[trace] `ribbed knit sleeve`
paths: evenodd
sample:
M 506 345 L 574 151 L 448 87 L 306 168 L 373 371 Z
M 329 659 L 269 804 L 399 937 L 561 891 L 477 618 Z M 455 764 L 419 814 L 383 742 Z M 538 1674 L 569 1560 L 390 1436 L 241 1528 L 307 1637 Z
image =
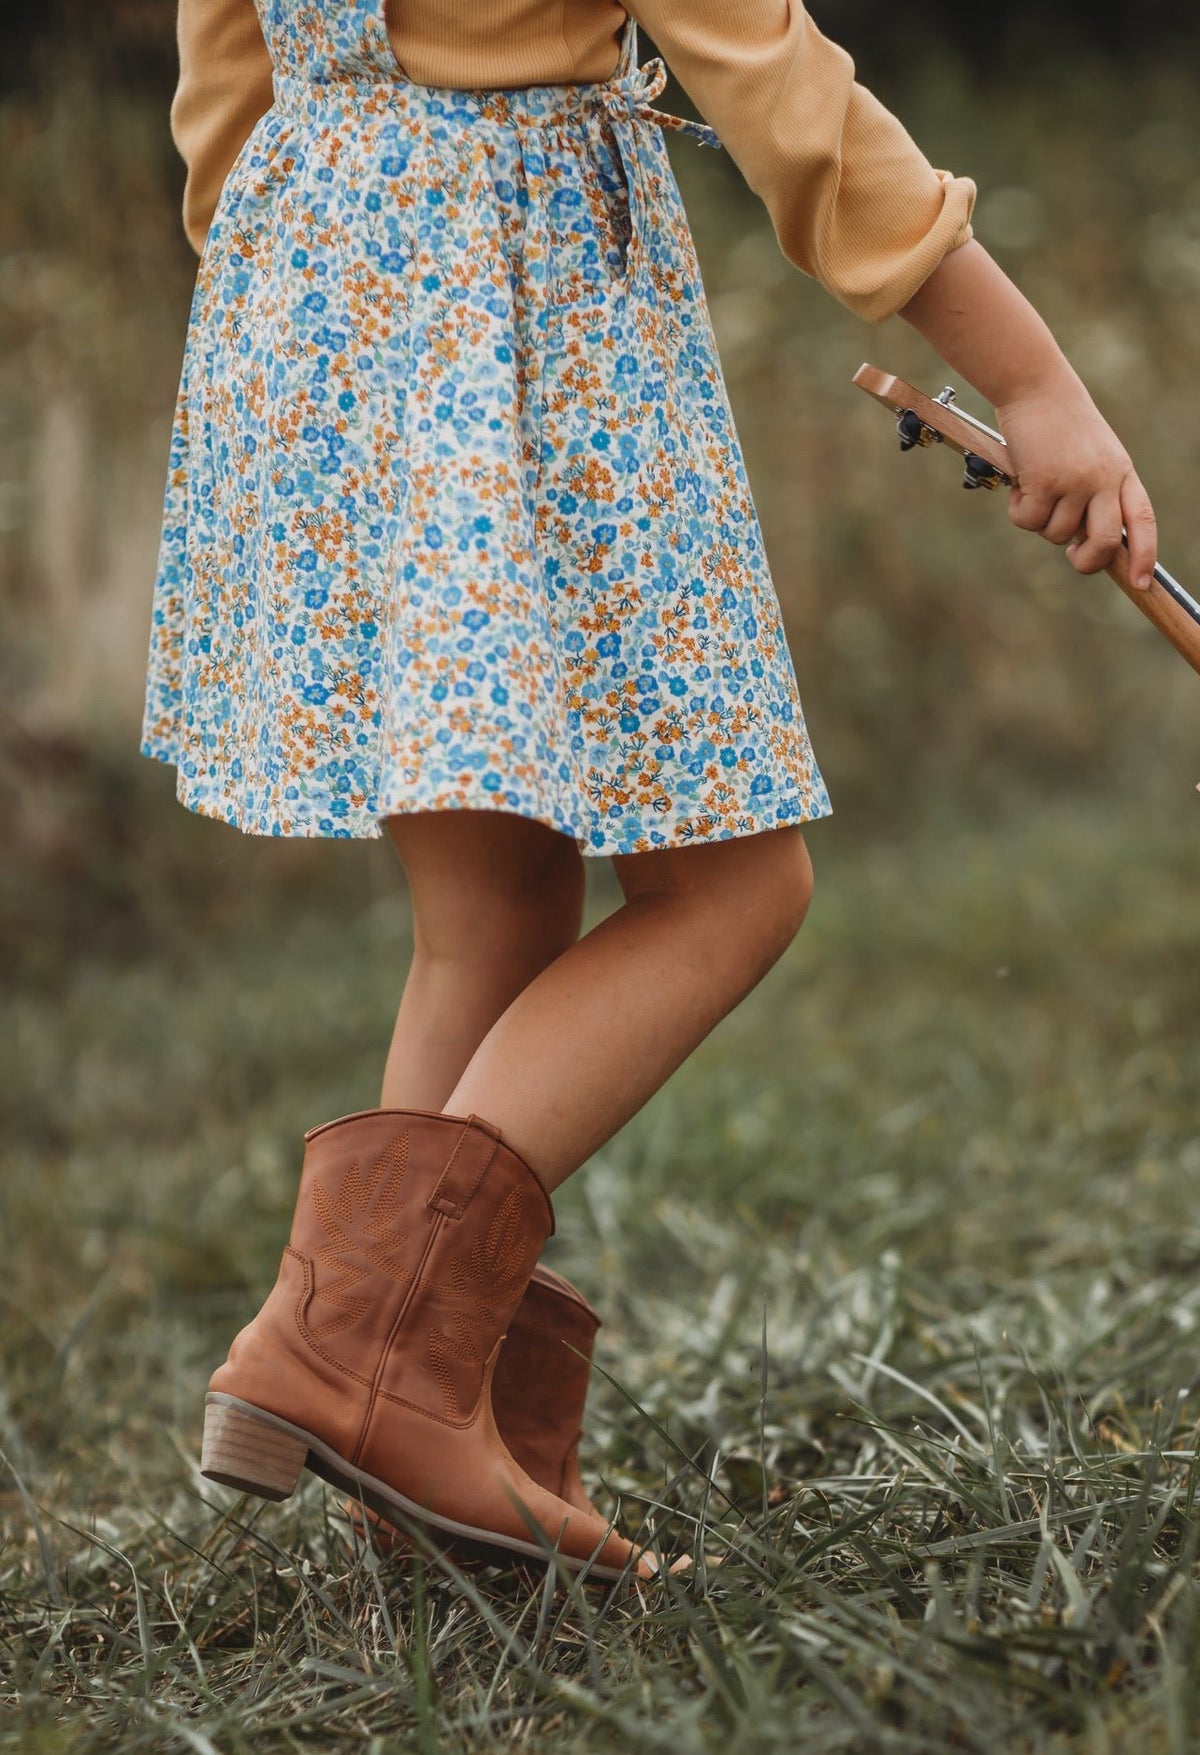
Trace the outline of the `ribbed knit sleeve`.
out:
M 171 133 L 188 169 L 183 204 L 184 229 L 196 252 L 201 252 L 225 178 L 255 124 L 272 104 L 272 67 L 252 0 L 180 0 L 177 26 L 180 74 L 171 109 Z
M 896 118 L 854 79 L 854 64 L 846 52 L 823 35 L 796 0 L 634 0 L 629 8 L 653 37 L 682 86 L 718 135 L 769 212 L 785 255 L 859 316 L 877 323 L 904 306 L 949 250 L 970 239 L 975 183 L 933 168 Z

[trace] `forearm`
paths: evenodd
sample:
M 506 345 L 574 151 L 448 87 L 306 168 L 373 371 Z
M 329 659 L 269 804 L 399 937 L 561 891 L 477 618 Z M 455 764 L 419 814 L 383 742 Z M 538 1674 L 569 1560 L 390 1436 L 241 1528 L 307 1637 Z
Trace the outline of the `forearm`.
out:
M 1131 570 L 1137 584 L 1148 587 L 1155 562 L 1156 539 L 1153 509 L 1129 458 L 1035 309 L 976 240 L 950 251 L 900 313 L 929 342 L 944 360 L 993 405 L 1013 463 L 1009 510 L 1014 523 L 1067 547 L 1073 564 L 1084 573 L 1110 565 L 1128 526 Z
M 1042 317 L 976 240 L 950 251 L 899 314 L 929 341 L 942 358 L 997 409 L 1055 380 L 1077 379 Z

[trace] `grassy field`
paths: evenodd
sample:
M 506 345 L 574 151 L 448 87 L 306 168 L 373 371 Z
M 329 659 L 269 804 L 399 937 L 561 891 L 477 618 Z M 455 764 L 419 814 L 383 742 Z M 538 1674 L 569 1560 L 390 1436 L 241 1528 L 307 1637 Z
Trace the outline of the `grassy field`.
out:
M 0 93 L 0 916 L 4 962 L 0 1329 L 0 1754 L 560 1751 L 705 1755 L 947 1750 L 1162 1755 L 1193 1749 L 1200 1699 L 1196 1364 L 1200 1324 L 1200 863 L 1197 681 L 1110 585 L 1075 581 L 1058 553 L 1011 533 L 994 498 L 960 495 L 947 457 L 900 460 L 885 417 L 848 385 L 864 356 L 936 390 L 944 369 L 902 323 L 868 331 L 783 261 L 767 221 L 723 156 L 674 145 L 810 722 L 838 813 L 810 836 L 819 882 L 811 920 L 783 964 L 563 1194 L 550 1259 L 580 1282 L 604 1313 L 584 1465 L 600 1504 L 697 1562 L 692 1575 L 625 1601 L 548 1590 L 546 1577 L 360 1553 L 319 1483 L 279 1508 L 237 1499 L 198 1476 L 204 1383 L 271 1280 L 286 1232 L 304 1127 L 373 1102 L 409 946 L 403 886 L 384 847 L 250 843 L 176 809 L 169 775 L 134 758 L 168 425 L 195 265 L 179 230 L 179 169 L 168 139 L 170 6 L 111 7 L 93 34 L 58 29 L 34 83 Z M 1020 77 L 970 75 L 933 41 L 879 61 L 880 89 L 935 160 L 979 180 L 978 234 L 1035 298 L 1131 449 L 1158 503 L 1166 563 L 1196 590 L 1200 253 L 1200 128 L 1192 54 L 1120 63 L 1086 48 L 1082 29 L 1060 60 L 1040 41 Z M 617 901 L 604 868 L 594 873 L 593 918 Z
M 276 848 L 175 818 L 191 880 L 113 892 L 81 921 L 45 887 L 15 966 L 0 1227 L 6 1242 L 0 1335 L 0 1751 L 94 1751 L 492 1751 L 928 1750 L 1181 1751 L 1194 1747 L 1200 1653 L 1195 1379 L 1200 1293 L 1200 996 L 1199 846 L 1184 787 L 1175 814 L 1041 804 L 997 822 L 866 843 L 836 819 L 812 833 L 819 888 L 810 922 L 788 956 L 647 1108 L 564 1191 L 551 1259 L 592 1294 L 605 1313 L 584 1463 L 602 1504 L 697 1560 L 695 1576 L 616 1602 L 591 1590 L 556 1596 L 545 1576 L 356 1554 L 321 1484 L 274 1508 L 211 1487 L 197 1473 L 200 1410 L 206 1375 L 270 1280 L 285 1233 L 303 1126 L 371 1102 L 409 941 L 402 886 L 383 847 Z M 143 869 L 170 813 L 166 775 L 145 781 L 153 811 L 126 873 Z M 615 903 L 606 867 L 593 878 L 592 918 Z

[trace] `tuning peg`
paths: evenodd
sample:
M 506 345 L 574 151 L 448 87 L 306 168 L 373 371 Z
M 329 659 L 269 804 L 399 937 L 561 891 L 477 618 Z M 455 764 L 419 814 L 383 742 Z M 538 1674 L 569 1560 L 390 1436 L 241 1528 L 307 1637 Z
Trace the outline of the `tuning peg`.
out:
M 901 450 L 906 452 L 915 447 L 924 448 L 941 441 L 939 434 L 921 420 L 920 416 L 913 410 L 903 410 L 898 414 L 897 427 Z
M 976 454 L 968 451 L 964 456 L 964 474 L 962 485 L 965 490 L 985 489 L 993 491 L 1001 486 L 1005 478 L 997 468 Z
M 913 410 L 905 410 L 898 415 L 897 426 L 901 452 L 907 452 L 920 443 L 923 424 Z

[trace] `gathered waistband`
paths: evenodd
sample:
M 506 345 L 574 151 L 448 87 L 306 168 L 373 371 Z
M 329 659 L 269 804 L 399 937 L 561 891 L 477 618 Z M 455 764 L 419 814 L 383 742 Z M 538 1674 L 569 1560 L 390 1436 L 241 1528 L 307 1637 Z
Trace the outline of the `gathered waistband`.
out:
M 605 115 L 617 121 L 645 121 L 686 133 L 708 146 L 720 147 L 719 137 L 709 126 L 654 109 L 652 100 L 660 94 L 668 80 L 665 64 L 657 57 L 644 65 L 595 83 L 469 89 L 425 86 L 406 80 L 375 77 L 316 80 L 281 74 L 274 79 L 274 101 L 277 112 L 325 126 L 374 117 L 391 117 L 419 127 L 422 121 L 460 118 L 465 122 L 490 122 L 531 129 L 569 127 Z

